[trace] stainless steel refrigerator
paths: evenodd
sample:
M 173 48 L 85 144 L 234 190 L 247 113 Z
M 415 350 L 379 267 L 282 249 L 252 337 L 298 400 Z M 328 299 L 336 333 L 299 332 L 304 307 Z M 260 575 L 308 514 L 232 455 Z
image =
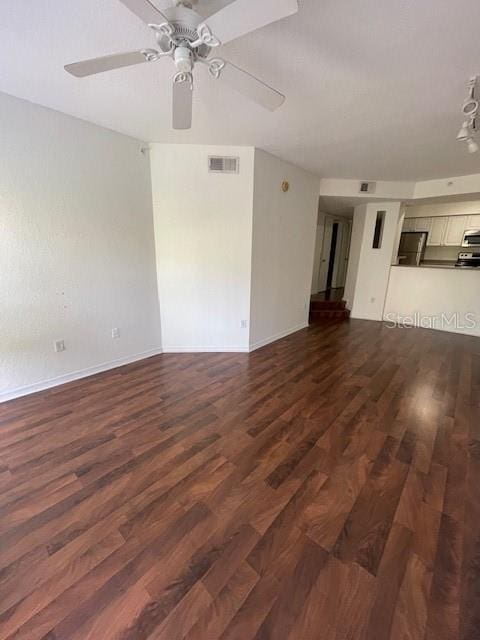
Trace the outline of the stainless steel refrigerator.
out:
M 418 266 L 423 261 L 426 247 L 428 232 L 402 232 L 401 237 L 398 254 L 398 265 L 411 265 Z

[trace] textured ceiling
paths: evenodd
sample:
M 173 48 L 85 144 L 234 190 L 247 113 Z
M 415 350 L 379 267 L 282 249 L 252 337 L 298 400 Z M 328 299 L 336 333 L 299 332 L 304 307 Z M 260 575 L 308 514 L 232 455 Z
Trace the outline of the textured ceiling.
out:
M 255 145 L 308 169 L 320 176 L 385 180 L 417 180 L 480 172 L 480 153 L 472 156 L 454 139 L 461 122 L 460 109 L 469 76 L 480 73 L 480 2 L 474 0 L 300 0 L 300 13 L 223 47 L 222 55 L 268 82 L 287 95 L 287 103 L 273 115 L 208 77 L 206 68 L 197 66 L 193 129 L 189 132 L 171 131 L 171 80 L 173 69 L 170 59 L 80 80 L 67 76 L 62 67 L 66 63 L 114 52 L 156 46 L 149 29 L 116 0 L 2 0 L 0 4 L 0 90 L 59 110 L 147 141 L 190 143 Z M 200 0 L 197 6 L 203 14 L 215 11 L 227 1 Z M 168 0 L 157 0 L 159 7 L 169 6 Z

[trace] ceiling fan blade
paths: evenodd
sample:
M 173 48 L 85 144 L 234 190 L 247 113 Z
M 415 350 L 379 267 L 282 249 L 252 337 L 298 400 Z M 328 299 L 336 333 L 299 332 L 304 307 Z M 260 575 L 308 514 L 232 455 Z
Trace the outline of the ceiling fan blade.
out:
M 71 64 L 64 66 L 65 70 L 72 75 L 79 78 L 88 76 L 120 68 L 134 65 L 144 63 L 148 61 L 145 55 L 140 51 L 134 52 L 120 53 L 92 59 Z
M 237 91 L 270 111 L 274 111 L 280 107 L 285 101 L 285 96 L 261 81 L 259 79 L 229 62 L 225 62 L 225 66 L 221 72 L 219 78 Z
M 207 18 L 205 22 L 215 37 L 219 39 L 223 45 L 250 32 L 287 17 L 298 12 L 298 0 L 237 0 L 218 12 Z
M 139 18 L 148 25 L 151 24 L 161 24 L 167 22 L 168 24 L 168 18 L 148 0 L 120 0 L 120 2 Z
M 173 82 L 173 128 L 177 130 L 183 130 L 190 129 L 192 125 L 193 97 L 193 89 L 192 84 L 188 81 L 183 82 Z

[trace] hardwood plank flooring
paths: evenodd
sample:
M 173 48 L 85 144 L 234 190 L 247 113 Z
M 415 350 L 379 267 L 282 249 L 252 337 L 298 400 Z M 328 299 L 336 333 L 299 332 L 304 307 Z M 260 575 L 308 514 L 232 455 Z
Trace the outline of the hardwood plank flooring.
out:
M 419 329 L 390 329 L 380 323 L 353 321 L 314 325 L 251 354 L 197 354 L 163 355 L 0 405 L 0 640 L 480 640 L 480 339 Z

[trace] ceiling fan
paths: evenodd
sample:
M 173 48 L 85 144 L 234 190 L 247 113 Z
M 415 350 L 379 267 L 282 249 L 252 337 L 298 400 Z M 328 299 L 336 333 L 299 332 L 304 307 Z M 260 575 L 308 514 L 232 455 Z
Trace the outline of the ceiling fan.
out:
M 138 64 L 154 62 L 164 57 L 172 57 L 176 70 L 173 80 L 173 129 L 190 129 L 192 124 L 193 88 L 193 71 L 196 63 L 206 64 L 213 79 L 222 80 L 241 93 L 267 109 L 274 111 L 284 103 L 285 96 L 242 69 L 220 57 L 210 57 L 212 50 L 250 32 L 298 12 L 298 0 L 237 0 L 206 19 L 197 14 L 192 8 L 192 0 L 174 0 L 175 6 L 161 11 L 148 0 L 119 0 L 124 5 L 153 30 L 160 50 L 147 48 L 139 51 L 116 54 L 66 65 L 65 70 L 76 77 L 84 77 L 107 71 Z

